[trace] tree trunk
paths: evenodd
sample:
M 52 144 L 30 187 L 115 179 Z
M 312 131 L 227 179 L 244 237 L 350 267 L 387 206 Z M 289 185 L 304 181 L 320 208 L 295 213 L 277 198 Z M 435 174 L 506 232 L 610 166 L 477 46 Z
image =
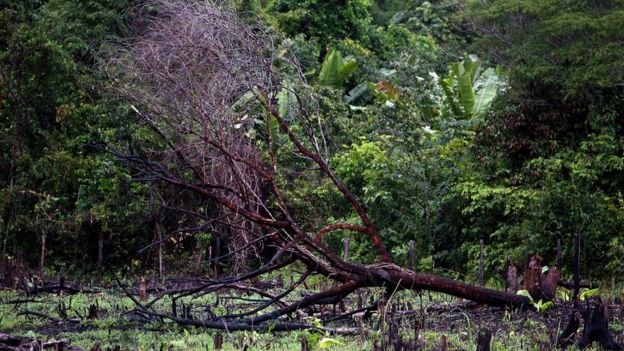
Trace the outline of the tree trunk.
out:
M 510 292 L 515 294 L 518 290 L 519 283 L 518 280 L 518 265 L 514 262 L 508 261 L 505 274 L 506 287 L 506 291 Z
M 42 281 L 44 280 L 45 262 L 46 240 L 46 235 L 44 231 L 42 229 L 41 236 L 41 248 L 40 257 L 39 274 L 40 278 Z
M 482 239 L 481 238 L 479 242 L 480 246 L 480 254 L 479 273 L 479 282 L 481 286 L 484 286 L 484 240 Z
M 524 287 L 529 293 L 533 299 L 537 301 L 541 298 L 542 267 L 541 263 L 543 258 L 537 255 L 530 255 L 527 260 L 524 275 Z
M 156 232 L 157 236 L 156 239 L 158 243 L 157 248 L 157 273 L 159 281 L 162 281 L 163 277 L 163 251 L 162 232 L 162 228 L 160 223 L 156 223 Z
M 556 299 L 556 293 L 558 284 L 560 277 L 560 272 L 558 268 L 554 267 L 549 269 L 547 275 L 543 277 L 541 289 L 542 295 L 541 297 L 545 300 L 552 300 Z
M 99 284 L 101 283 L 102 271 L 103 262 L 104 248 L 104 232 L 100 230 L 99 234 L 98 243 L 98 247 L 97 268 L 97 283 Z
M 579 347 L 582 349 L 588 347 L 594 342 L 598 342 L 602 349 L 607 350 L 614 350 L 619 351 L 624 350 L 624 348 L 616 342 L 608 327 L 608 314 L 606 310 L 606 305 L 599 304 L 594 307 L 593 312 L 588 306 L 588 308 L 585 314 L 585 324 L 582 336 L 579 342 Z
M 477 346 L 476 350 L 479 351 L 490 351 L 490 347 L 492 338 L 492 332 L 488 330 L 481 330 L 478 332 L 477 341 Z

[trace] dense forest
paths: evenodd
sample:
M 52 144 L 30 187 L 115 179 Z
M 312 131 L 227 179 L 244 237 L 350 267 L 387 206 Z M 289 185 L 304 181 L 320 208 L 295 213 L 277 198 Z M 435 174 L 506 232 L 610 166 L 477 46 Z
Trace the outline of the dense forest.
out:
M 494 305 L 517 305 L 513 296 L 488 297 L 433 281 L 422 283 L 419 274 L 503 290 L 509 265 L 523 267 L 531 255 L 539 255 L 543 266 L 558 267 L 562 280 L 571 281 L 575 275 L 622 295 L 624 267 L 624 0 L 489 0 L 245 0 L 210 2 L 173 0 L 0 0 L 0 254 L 6 281 L 8 267 L 23 266 L 34 285 L 59 278 L 107 285 L 138 277 L 163 281 L 167 277 L 252 277 L 286 266 L 299 273 L 335 277 L 338 300 L 362 287 L 405 286 L 408 277 L 412 285 Z M 409 268 L 412 273 L 380 270 L 385 263 Z

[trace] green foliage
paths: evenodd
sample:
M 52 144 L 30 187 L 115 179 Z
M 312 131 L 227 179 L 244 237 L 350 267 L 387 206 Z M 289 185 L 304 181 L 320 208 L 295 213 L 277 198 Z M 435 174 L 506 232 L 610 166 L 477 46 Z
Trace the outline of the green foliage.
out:
M 469 58 L 451 65 L 448 77 L 439 81 L 445 96 L 444 103 L 456 117 L 467 119 L 473 118 L 482 119 L 486 114 L 503 83 L 500 71 L 496 71 L 492 68 L 482 69 L 482 63 L 476 57 L 470 56 Z
M 538 253 L 551 265 L 556 241 L 562 238 L 564 262 L 571 261 L 573 234 L 582 233 L 584 245 L 583 273 L 589 278 L 602 278 L 624 272 L 624 195 L 623 81 L 621 24 L 624 20 L 621 0 L 609 2 L 501 0 L 465 3 L 469 11 L 459 18 L 461 5 L 455 1 L 348 0 L 344 1 L 242 0 L 234 2 L 245 21 L 266 20 L 276 31 L 278 54 L 289 51 L 297 57 L 310 86 L 301 87 L 286 78 L 276 99 L 280 114 L 292 121 L 295 132 L 303 132 L 293 113 L 296 104 L 309 104 L 310 111 L 317 111 L 331 164 L 349 189 L 362 201 L 397 263 L 406 263 L 408 240 L 416 240 L 417 269 L 469 279 L 476 277 L 479 238 L 486 242 L 486 273 L 493 275 L 507 258 L 523 262 L 528 253 Z M 142 145 L 156 142 L 150 132 L 129 122 L 132 111 L 101 93 L 104 77 L 97 74 L 96 54 L 110 40 L 129 34 L 124 17 L 129 5 L 128 1 L 11 1 L 0 10 L 0 250 L 12 254 L 35 252 L 43 232 L 54 269 L 81 270 L 93 268 L 95 248 L 94 235 L 105 232 L 107 259 L 140 269 L 141 260 L 130 261 L 133 252 L 152 240 L 161 214 L 153 202 L 167 191 L 128 181 L 137 176 L 91 145 L 105 141 L 127 145 L 140 152 Z M 294 179 L 279 179 L 289 206 L 309 233 L 333 222 L 359 223 L 358 217 L 331 184 L 317 175 L 290 147 L 272 118 L 268 129 L 274 134 L 280 168 L 296 171 Z M 325 242 L 337 252 L 344 234 L 353 237 L 353 261 L 375 260 L 367 236 L 339 230 L 328 235 Z M 257 115 L 237 115 L 238 106 L 232 106 L 237 128 L 244 128 L 246 137 L 261 138 L 265 130 L 262 106 L 258 103 Z M 202 233 L 193 240 L 182 239 L 175 247 L 177 263 L 209 244 L 215 234 Z M 173 232 L 188 223 L 202 225 L 187 218 L 170 218 L 161 229 Z M 176 206 L 204 207 L 198 198 L 182 197 Z M 257 104 L 252 92 L 239 104 Z M 309 91 L 315 102 L 298 99 Z M 478 52 L 482 61 L 463 53 Z
M 373 16 L 376 23 L 381 25 L 385 24 L 396 25 L 400 25 L 421 36 L 429 36 L 435 39 L 438 44 L 451 47 L 455 47 L 466 42 L 468 38 L 464 30 L 461 17 L 459 16 L 461 3 L 454 0 L 429 2 L 431 1 L 395 0 L 378 0 L 373 3 L 372 10 Z
M 607 89 L 623 84 L 624 78 L 619 58 L 624 55 L 624 48 L 620 44 L 624 36 L 620 29 L 624 16 L 623 1 L 591 2 L 576 0 L 558 1 L 554 0 L 538 1 L 497 0 L 489 2 L 471 1 L 471 16 L 476 17 L 476 30 L 497 35 L 482 35 L 480 42 L 482 48 L 507 66 L 513 68 L 514 78 L 526 84 L 537 81 L 560 88 L 566 95 L 582 96 L 590 90 Z
M 594 289 L 583 289 L 585 290 L 581 291 L 580 298 L 581 301 L 584 301 L 598 295 L 600 291 L 599 287 Z
M 542 313 L 551 308 L 554 307 L 554 303 L 551 301 L 547 301 L 545 302 L 542 300 L 535 301 L 527 290 L 518 290 L 517 294 L 528 298 L 531 305 L 540 313 Z
M 94 54 L 103 42 L 122 32 L 120 12 L 129 5 L 123 1 L 85 1 L 78 4 L 70 1 L 52 0 L 35 6 L 35 2 L 3 8 L 0 13 L 3 28 L 11 29 L 0 33 L 0 97 L 0 164 L 0 232 L 2 236 L 1 253 L 17 255 L 23 252 L 38 252 L 38 237 L 47 236 L 47 252 L 51 266 L 71 272 L 82 271 L 94 264 L 98 232 L 106 232 L 106 253 L 111 262 L 126 262 L 131 249 L 144 239 L 148 208 L 143 201 L 147 187 L 141 184 L 126 184 L 131 175 L 109 156 L 86 145 L 116 139 L 121 128 L 129 126 L 122 111 L 112 112 L 112 106 L 102 102 L 97 89 L 99 76 L 94 73 Z
M 352 38 L 358 40 L 365 40 L 367 28 L 372 20 L 368 9 L 370 0 L 347 0 L 337 1 L 307 0 L 303 1 L 295 0 L 271 0 L 267 7 L 268 14 L 274 16 L 280 30 L 285 34 L 292 37 L 302 32 L 308 38 L 319 40 L 322 47 L 326 47 L 332 42 L 346 38 Z
M 337 88 L 343 86 L 348 78 L 357 68 L 357 64 L 355 60 L 351 59 L 344 60 L 339 50 L 332 49 L 326 56 L 322 64 L 319 79 L 319 84 L 332 86 Z

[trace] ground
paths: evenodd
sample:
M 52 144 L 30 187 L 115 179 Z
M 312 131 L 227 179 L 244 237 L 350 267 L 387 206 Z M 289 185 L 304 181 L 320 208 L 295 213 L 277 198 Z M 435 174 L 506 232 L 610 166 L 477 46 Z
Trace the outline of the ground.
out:
M 313 349 L 342 350 L 373 350 L 382 346 L 382 336 L 393 332 L 407 344 L 426 350 L 440 350 L 443 337 L 447 339 L 449 350 L 475 350 L 477 334 L 481 331 L 490 330 L 493 336 L 492 350 L 555 350 L 556 338 L 565 327 L 574 307 L 572 302 L 566 300 L 566 294 L 560 294 L 560 302 L 540 313 L 532 307 L 523 311 L 480 306 L 448 296 L 434 293 L 405 291 L 396 293 L 390 298 L 386 312 L 386 322 L 382 324 L 378 309 L 360 324 L 361 313 L 342 321 L 323 325 L 334 327 L 352 327 L 356 330 L 362 325 L 365 330 L 359 335 L 331 335 L 319 330 L 303 330 L 279 333 L 231 332 L 179 326 L 168 321 L 146 321 L 144 317 L 130 312 L 136 305 L 121 289 L 112 286 L 97 292 L 58 295 L 55 291 L 30 296 L 14 290 L 0 291 L 0 332 L 8 334 L 52 339 L 67 338 L 72 345 L 87 349 L 154 350 L 213 350 L 223 340 L 222 350 L 302 350 L 302 343 Z M 220 291 L 218 300 L 215 294 L 184 298 L 180 302 L 193 307 L 197 314 L 207 305 L 217 315 L 236 309 L 243 311 L 256 305 L 261 296 Z M 624 345 L 624 305 L 609 303 L 610 328 L 617 342 Z M 297 318 L 308 323 L 321 326 L 320 320 L 330 318 L 335 310 L 331 305 L 319 310 L 309 310 Z M 371 289 L 361 293 L 361 302 L 355 294 L 345 303 L 344 310 L 355 308 L 360 303 L 366 304 L 382 295 L 383 290 Z M 155 304 L 157 309 L 166 312 L 171 311 L 171 300 L 166 296 Z M 90 305 L 97 306 L 97 318 L 88 318 Z M 602 300 L 613 300 L 614 295 L 604 291 Z M 305 294 L 307 290 L 303 287 L 298 294 Z

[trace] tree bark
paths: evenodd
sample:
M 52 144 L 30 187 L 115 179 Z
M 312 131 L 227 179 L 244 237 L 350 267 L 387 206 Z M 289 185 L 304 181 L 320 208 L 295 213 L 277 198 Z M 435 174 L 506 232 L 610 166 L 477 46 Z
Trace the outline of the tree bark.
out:
M 41 246 L 40 259 L 39 272 L 40 278 L 43 282 L 44 279 L 45 263 L 46 240 L 46 234 L 42 229 L 41 236 Z
M 542 258 L 537 255 L 530 255 L 527 259 L 527 263 L 525 267 L 524 276 L 524 287 L 529 293 L 533 299 L 537 301 L 541 298 L 542 268 L 541 261 L 542 263 Z
M 102 273 L 104 250 L 104 233 L 101 229 L 99 232 L 98 242 L 98 246 L 97 267 L 97 283 L 100 284 L 101 282 Z
M 164 275 L 163 274 L 163 250 L 162 231 L 162 227 L 160 223 L 156 223 L 156 233 L 157 237 L 156 239 L 158 243 L 157 248 L 157 272 L 158 278 L 161 282 L 162 280 Z

